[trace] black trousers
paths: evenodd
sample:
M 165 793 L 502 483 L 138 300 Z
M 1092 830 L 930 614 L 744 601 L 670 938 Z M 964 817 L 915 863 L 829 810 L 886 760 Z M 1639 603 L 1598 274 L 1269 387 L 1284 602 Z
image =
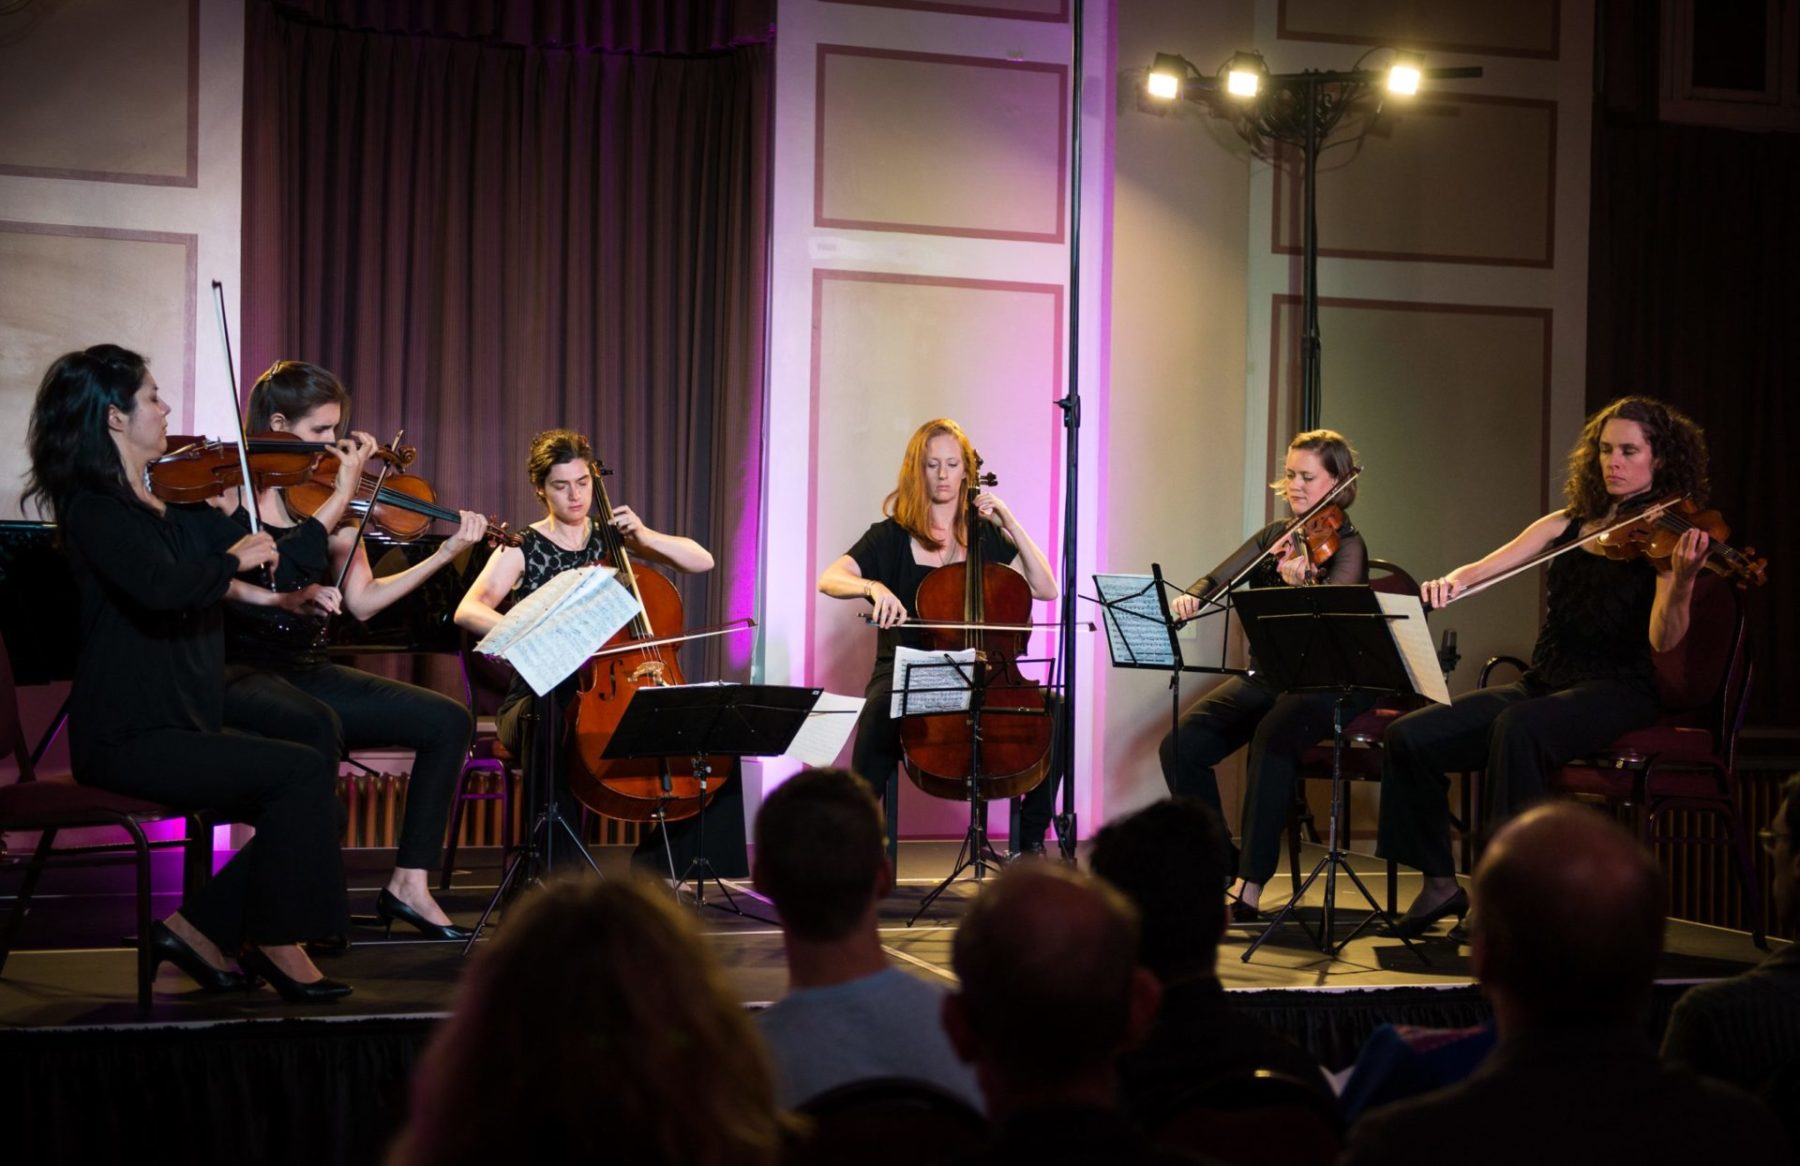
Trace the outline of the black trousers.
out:
M 337 766 L 303 745 L 236 734 L 163 730 L 138 736 L 127 744 L 89 751 L 82 764 L 82 781 L 106 790 L 156 801 L 181 809 L 218 809 L 255 827 L 255 835 L 214 878 L 181 907 L 182 915 L 230 957 L 246 942 L 261 945 L 293 943 L 347 931 L 348 913 L 340 837 L 346 820 L 332 781 Z
M 886 809 L 892 831 L 899 807 L 886 805 L 886 790 L 902 762 L 899 722 L 890 716 L 893 679 L 891 669 L 874 672 L 865 690 L 866 703 L 859 716 L 851 762 L 853 770 L 867 781 Z M 1049 774 L 1021 798 L 1017 837 L 1011 840 L 1012 849 L 1020 851 L 1041 845 L 1054 815 L 1061 782 L 1054 763 Z M 1051 757 L 1055 758 L 1057 746 L 1055 726 L 1059 724 L 1060 695 L 1045 692 L 1046 708 L 1052 720 Z
M 1238 875 L 1246 881 L 1265 886 L 1279 867 L 1282 836 L 1293 798 L 1300 753 L 1331 736 L 1335 693 L 1278 693 L 1254 678 L 1232 677 L 1209 692 L 1181 717 L 1176 728 L 1163 738 L 1159 750 L 1165 781 L 1173 795 L 1197 797 L 1223 813 L 1214 767 L 1238 749 L 1248 745 Z M 1346 723 L 1375 704 L 1373 695 L 1357 694 L 1347 700 L 1343 714 Z
M 396 865 L 407 869 L 434 869 L 440 861 L 448 814 L 473 733 L 472 718 L 464 704 L 439 693 L 344 666 L 330 664 L 277 672 L 240 666 L 227 668 L 224 713 L 225 725 L 273 739 L 304 744 L 329 761 L 332 775 L 349 749 L 394 745 L 416 751 L 398 842 Z
M 1447 774 L 1486 770 L 1482 815 L 1483 830 L 1489 830 L 1544 795 L 1548 774 L 1570 760 L 1605 748 L 1621 734 L 1653 723 L 1659 708 L 1652 693 L 1615 680 L 1591 680 L 1555 690 L 1526 679 L 1509 685 L 1478 690 L 1457 698 L 1449 705 L 1431 705 L 1393 721 L 1385 733 L 1378 853 L 1435 878 L 1455 875 L 1451 845 Z

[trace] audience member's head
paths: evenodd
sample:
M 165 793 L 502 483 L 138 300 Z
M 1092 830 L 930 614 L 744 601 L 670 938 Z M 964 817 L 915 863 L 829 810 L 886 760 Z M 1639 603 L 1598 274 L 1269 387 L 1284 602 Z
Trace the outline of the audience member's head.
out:
M 1800 938 L 1800 859 L 1800 844 L 1795 843 L 1800 834 L 1800 772 L 1789 777 L 1782 786 L 1780 803 L 1765 835 L 1773 872 L 1773 891 L 1777 925 L 1785 936 Z
M 1153 975 L 1137 965 L 1136 911 L 1118 891 L 1102 881 L 1058 865 L 1036 863 L 1007 869 L 978 895 L 955 935 L 952 958 L 961 989 L 946 999 L 944 1022 L 958 1054 L 975 1065 L 993 1118 L 1024 1102 L 1066 1096 L 1110 1095 L 1112 1066 L 1116 1055 L 1148 1029 L 1160 995 Z
M 658 887 L 629 880 L 552 882 L 510 910 L 497 939 L 472 963 L 453 1011 L 420 1061 L 409 1124 L 390 1159 L 395 1164 L 582 1160 L 666 1164 L 764 1164 L 779 1161 L 787 1120 L 777 1112 L 771 1070 L 751 1020 L 727 989 L 716 963 L 689 921 Z
M 1090 870 L 1123 892 L 1136 907 L 1140 917 L 1139 961 L 1166 982 L 1184 974 L 1212 972 L 1225 920 L 1224 886 L 1230 863 L 1230 845 L 1218 814 L 1197 798 L 1175 798 L 1156 803 L 1104 826 L 1095 838 L 1089 860 Z
M 793 937 L 814 942 L 831 942 L 852 935 L 870 916 L 871 906 L 892 888 L 892 872 L 887 859 L 883 813 L 865 781 L 844 769 L 808 769 L 788 779 L 764 800 L 755 823 L 754 883 L 777 907 L 784 927 Z
M 1666 907 L 1664 883 L 1652 856 L 1621 828 L 1592 809 L 1563 801 L 1535 807 L 1502 826 L 1487 849 L 1474 876 L 1471 959 L 1477 978 L 1494 1002 L 1505 1039 L 1509 1026 L 1535 1028 L 1616 1027 L 1636 1022 L 1647 1002 L 1655 963 L 1662 949 Z

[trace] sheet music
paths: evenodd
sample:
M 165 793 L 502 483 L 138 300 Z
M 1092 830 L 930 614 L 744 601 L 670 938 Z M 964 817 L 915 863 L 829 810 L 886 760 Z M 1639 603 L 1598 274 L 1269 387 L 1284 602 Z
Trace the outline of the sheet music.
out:
M 784 755 L 814 767 L 831 766 L 835 763 L 866 702 L 865 698 L 822 692 Z
M 1395 594 L 1376 592 L 1376 597 L 1384 614 L 1406 617 L 1387 621 L 1410 680 L 1416 691 L 1441 704 L 1450 704 L 1450 696 L 1426 621 L 1422 602 L 1417 594 Z
M 643 610 L 637 598 L 615 578 L 614 568 L 594 566 L 564 571 L 522 601 L 474 647 L 480 652 L 507 660 L 539 696 L 547 693 L 572 673 L 621 628 Z
M 1093 579 L 1103 603 L 1101 608 L 1112 660 L 1116 662 L 1171 667 L 1175 664 L 1166 623 L 1156 593 L 1155 579 L 1152 575 L 1096 574 Z
M 952 652 L 921 650 L 902 646 L 896 649 L 894 682 L 889 715 L 894 718 L 904 716 L 969 710 L 971 706 L 970 680 L 977 657 L 977 649 L 966 649 Z

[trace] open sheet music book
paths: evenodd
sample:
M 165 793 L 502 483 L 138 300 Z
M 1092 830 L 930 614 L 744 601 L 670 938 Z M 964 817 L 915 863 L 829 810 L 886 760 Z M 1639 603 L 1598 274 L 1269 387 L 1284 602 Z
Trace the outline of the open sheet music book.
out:
M 950 651 L 917 649 L 901 646 L 896 649 L 894 680 L 890 706 L 891 717 L 952 712 L 970 710 L 972 703 L 971 680 L 977 659 L 977 649 Z
M 822 692 L 785 755 L 815 768 L 834 765 L 865 703 L 865 698 Z
M 479 652 L 506 660 L 539 696 L 549 693 L 643 609 L 637 597 L 615 579 L 616 571 L 611 567 L 592 566 L 565 571 L 519 602 L 474 648 Z
M 1451 699 L 1437 653 L 1428 628 L 1422 602 L 1418 594 L 1397 594 L 1377 592 L 1376 597 L 1383 613 L 1404 618 L 1390 620 L 1388 625 L 1406 671 L 1415 691 L 1440 704 L 1450 704 Z

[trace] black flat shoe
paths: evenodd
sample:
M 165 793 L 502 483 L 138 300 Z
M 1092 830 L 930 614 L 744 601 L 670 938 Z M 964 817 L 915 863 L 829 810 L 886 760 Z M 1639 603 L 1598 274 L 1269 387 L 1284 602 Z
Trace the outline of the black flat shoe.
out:
M 392 925 L 397 921 L 408 924 L 428 938 L 449 941 L 466 941 L 471 935 L 470 931 L 452 924 L 436 924 L 426 919 L 384 887 L 379 893 L 375 905 L 376 915 L 385 925 L 387 934 L 391 936 Z
M 169 962 L 198 984 L 202 991 L 212 993 L 250 990 L 255 986 L 255 980 L 239 971 L 218 968 L 209 963 L 183 939 L 160 921 L 152 924 L 150 938 L 152 976 L 162 963 Z
M 349 985 L 325 978 L 315 981 L 303 983 L 293 979 L 281 971 L 259 948 L 246 948 L 239 956 L 239 963 L 248 971 L 263 978 L 274 988 L 284 1001 L 291 1003 L 319 1003 L 337 1000 L 350 994 L 352 989 Z
M 1247 925 L 1262 921 L 1262 914 L 1259 906 L 1248 904 L 1241 899 L 1233 897 L 1229 903 L 1229 914 L 1231 922 L 1238 925 Z
M 1381 929 L 1378 933 L 1384 937 L 1412 939 L 1421 937 L 1440 920 L 1454 914 L 1460 923 L 1469 911 L 1469 900 L 1466 889 L 1459 887 L 1455 893 L 1431 909 L 1415 914 L 1409 912 L 1394 924 Z

